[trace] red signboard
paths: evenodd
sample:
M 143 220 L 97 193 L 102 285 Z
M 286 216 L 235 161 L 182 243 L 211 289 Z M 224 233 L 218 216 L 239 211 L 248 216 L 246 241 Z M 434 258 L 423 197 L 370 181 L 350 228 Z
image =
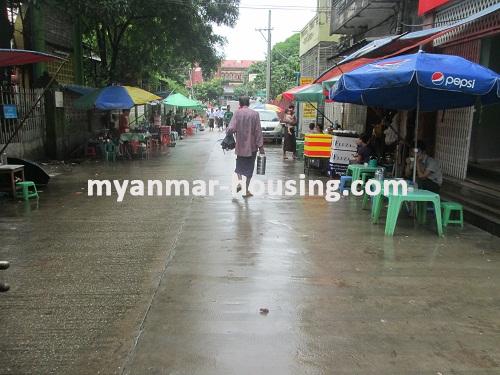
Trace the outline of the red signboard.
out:
M 422 15 L 446 3 L 450 2 L 450 0 L 419 0 L 419 4 L 418 15 Z

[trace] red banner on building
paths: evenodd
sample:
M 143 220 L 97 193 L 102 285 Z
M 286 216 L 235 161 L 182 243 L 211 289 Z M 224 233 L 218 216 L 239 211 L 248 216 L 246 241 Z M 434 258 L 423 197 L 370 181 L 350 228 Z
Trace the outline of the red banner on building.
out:
M 419 4 L 418 15 L 422 15 L 446 3 L 450 2 L 450 0 L 419 0 Z

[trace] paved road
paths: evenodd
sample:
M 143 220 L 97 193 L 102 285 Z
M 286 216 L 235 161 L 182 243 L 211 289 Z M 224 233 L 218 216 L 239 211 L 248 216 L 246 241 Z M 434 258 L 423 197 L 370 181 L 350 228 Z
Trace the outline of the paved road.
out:
M 216 145 L 217 134 L 204 134 L 183 141 L 167 155 L 146 161 L 105 164 L 92 162 L 63 170 L 43 193 L 38 205 L 0 203 L 0 259 L 11 259 L 12 267 L 0 276 L 12 284 L 12 291 L 0 296 L 0 374 L 327 374 L 372 374 L 383 375 L 444 374 L 500 374 L 500 240 L 472 227 L 449 230 L 445 238 L 438 239 L 431 227 L 417 228 L 410 219 L 399 222 L 394 239 L 384 238 L 382 225 L 371 225 L 357 198 L 331 204 L 319 197 L 255 197 L 249 200 L 232 199 L 229 193 L 221 191 L 214 197 L 128 197 L 119 205 L 114 197 L 86 197 L 87 179 L 218 179 L 229 185 L 234 162 L 232 154 L 223 154 Z M 269 152 L 268 178 L 296 178 L 301 170 L 300 162 L 281 161 L 278 148 Z M 268 308 L 269 314 L 260 314 L 260 308 Z

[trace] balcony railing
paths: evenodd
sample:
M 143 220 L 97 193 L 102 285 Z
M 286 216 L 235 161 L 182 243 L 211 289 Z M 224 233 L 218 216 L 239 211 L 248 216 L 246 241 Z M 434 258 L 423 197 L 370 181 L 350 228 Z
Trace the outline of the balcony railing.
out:
M 354 35 L 362 33 L 384 23 L 392 15 L 396 18 L 399 0 L 334 0 L 332 4 L 331 33 L 336 33 Z

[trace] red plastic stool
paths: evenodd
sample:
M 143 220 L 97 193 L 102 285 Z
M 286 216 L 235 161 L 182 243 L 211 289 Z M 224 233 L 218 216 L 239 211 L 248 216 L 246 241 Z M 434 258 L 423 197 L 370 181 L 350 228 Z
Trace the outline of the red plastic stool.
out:
M 133 154 L 135 155 L 139 153 L 139 150 L 141 146 L 139 141 L 137 140 L 131 140 L 130 142 L 130 146 Z
M 85 156 L 88 157 L 93 157 L 93 158 L 97 157 L 96 147 L 94 146 L 87 146 L 85 149 Z

